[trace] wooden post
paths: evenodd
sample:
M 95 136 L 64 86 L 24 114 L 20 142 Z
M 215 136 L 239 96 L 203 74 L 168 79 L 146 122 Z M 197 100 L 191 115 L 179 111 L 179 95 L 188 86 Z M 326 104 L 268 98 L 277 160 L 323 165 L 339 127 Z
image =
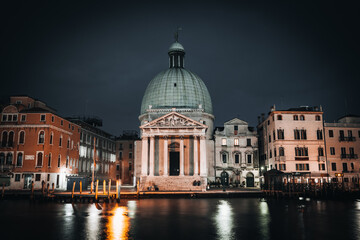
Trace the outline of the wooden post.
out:
M 31 199 L 35 198 L 34 197 L 34 183 L 32 180 L 31 185 Z
M 94 182 L 92 180 L 91 185 L 91 189 L 90 194 L 94 193 L 93 192 L 93 188 Z
M 106 192 L 106 182 L 107 181 L 103 180 L 103 193 L 105 196 Z
M 45 183 L 46 182 L 42 181 L 42 194 L 43 198 L 45 194 Z
M 82 181 L 80 181 L 80 194 L 82 194 Z
M 52 192 L 54 192 L 55 188 L 55 184 L 53 182 L 52 184 Z
M 119 197 L 119 191 L 118 193 L 119 185 L 119 180 L 116 180 L 116 199 L 120 198 Z
M 46 189 L 47 195 L 49 195 L 49 191 L 50 185 L 51 184 L 47 183 L 47 191 Z
M 108 186 L 109 184 L 108 189 L 108 199 L 110 200 L 111 184 L 111 179 L 109 179 Z
M 98 186 L 99 180 L 96 181 L 95 195 L 95 199 L 97 202 L 98 198 Z
M 73 184 L 72 193 L 72 200 L 74 198 L 74 194 L 75 186 L 76 182 L 74 180 Z
M 2 198 L 4 198 L 5 187 L 5 183 L 3 183 L 2 186 Z
M 137 196 L 139 199 L 139 189 L 140 191 L 139 186 L 139 179 L 137 182 Z

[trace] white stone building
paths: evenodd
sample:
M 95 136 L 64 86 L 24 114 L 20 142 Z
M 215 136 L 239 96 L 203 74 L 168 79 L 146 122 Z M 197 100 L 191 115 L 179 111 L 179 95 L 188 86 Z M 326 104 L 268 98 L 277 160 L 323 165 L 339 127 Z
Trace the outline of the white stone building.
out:
M 214 144 L 212 138 L 214 116 L 212 112 L 212 104 L 210 95 L 203 81 L 195 74 L 184 68 L 184 60 L 185 52 L 183 46 L 176 40 L 169 49 L 169 68 L 159 73 L 149 84 L 143 97 L 139 119 L 141 123 L 141 140 L 135 142 L 135 175 L 140 181 L 140 191 L 152 190 L 157 188 L 161 191 L 180 190 L 191 190 L 206 191 L 207 178 L 214 175 L 213 170 Z
M 256 130 L 248 126 L 248 122 L 235 118 L 223 124 L 225 126 L 216 128 L 214 136 L 215 140 L 215 177 L 217 181 L 220 181 L 226 185 L 232 184 L 233 186 L 256 187 L 260 186 L 259 175 L 258 147 Z

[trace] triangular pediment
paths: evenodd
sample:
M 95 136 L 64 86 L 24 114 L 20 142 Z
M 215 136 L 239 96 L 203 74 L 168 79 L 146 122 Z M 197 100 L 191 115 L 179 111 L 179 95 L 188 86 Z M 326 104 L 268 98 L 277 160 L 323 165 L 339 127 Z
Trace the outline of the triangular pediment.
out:
M 207 126 L 201 123 L 181 114 L 176 112 L 172 112 L 163 116 L 141 126 L 140 127 L 141 129 L 148 128 L 208 128 Z
M 234 118 L 234 119 L 228 121 L 223 124 L 225 125 L 248 125 L 248 123 L 238 118 Z

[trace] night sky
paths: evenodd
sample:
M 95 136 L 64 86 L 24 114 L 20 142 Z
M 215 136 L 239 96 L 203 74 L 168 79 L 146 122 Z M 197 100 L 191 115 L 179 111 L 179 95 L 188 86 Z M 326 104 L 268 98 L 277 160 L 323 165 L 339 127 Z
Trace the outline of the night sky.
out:
M 325 112 L 325 119 L 330 122 L 347 113 L 360 114 L 359 82 L 360 78 L 360 9 L 355 1 L 214 1 L 168 1 L 164 2 L 148 1 L 97 1 L 7 1 L 3 1 L 0 6 L 1 34 L 0 42 L 1 60 L 0 64 L 1 80 L 0 97 L 6 100 L 11 95 L 25 94 L 43 101 L 58 111 L 61 116 L 96 115 L 103 119 L 103 129 L 114 135 L 119 135 L 123 130 L 130 129 L 138 130 L 141 101 L 147 85 L 156 74 L 168 68 L 168 48 L 174 40 L 174 33 L 179 25 L 182 29 L 178 40 L 186 50 L 186 68 L 199 75 L 208 88 L 212 98 L 216 127 L 235 117 L 248 121 L 253 126 L 257 126 L 257 115 L 268 112 L 271 105 L 275 104 L 277 109 L 286 109 L 292 107 L 322 105 Z

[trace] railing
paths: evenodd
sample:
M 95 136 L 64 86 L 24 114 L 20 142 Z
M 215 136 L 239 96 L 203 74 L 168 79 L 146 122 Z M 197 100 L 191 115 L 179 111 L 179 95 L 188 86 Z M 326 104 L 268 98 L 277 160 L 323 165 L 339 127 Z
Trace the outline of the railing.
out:
M 6 172 L 10 171 L 14 168 L 14 164 L 1 164 L 0 167 L 0 172 Z
M 318 161 L 321 162 L 325 161 L 325 157 L 323 156 L 318 156 Z
M 350 137 L 340 136 L 339 139 L 339 141 L 349 141 L 347 142 L 355 141 L 355 137 Z
M 357 159 L 358 157 L 358 155 L 356 154 L 342 154 L 340 155 L 341 159 Z
M 295 156 L 295 160 L 309 160 L 309 157 L 307 156 Z

